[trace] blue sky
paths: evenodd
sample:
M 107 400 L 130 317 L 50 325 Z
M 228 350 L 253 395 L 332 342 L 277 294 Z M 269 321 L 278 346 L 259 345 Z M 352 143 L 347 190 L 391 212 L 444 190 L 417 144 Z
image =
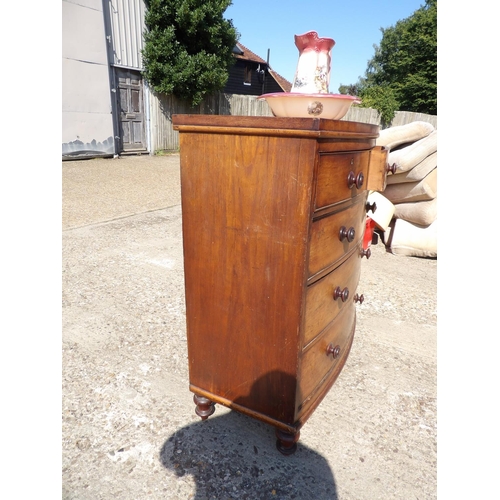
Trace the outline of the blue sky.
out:
M 395 25 L 397 21 L 408 17 L 425 4 L 425 0 L 360 0 L 353 2 L 330 0 L 290 0 L 286 1 L 270 0 L 233 0 L 233 4 L 226 10 L 224 17 L 231 20 L 240 34 L 240 42 L 266 61 L 268 48 L 270 51 L 270 67 L 292 83 L 296 68 L 299 54 L 294 41 L 294 35 L 316 30 L 320 37 L 333 38 L 336 43 L 331 52 L 332 59 L 329 92 L 338 93 L 338 85 L 356 83 L 359 76 L 364 76 L 368 61 L 374 54 L 373 44 L 380 44 L 382 34 L 380 28 L 388 28 Z

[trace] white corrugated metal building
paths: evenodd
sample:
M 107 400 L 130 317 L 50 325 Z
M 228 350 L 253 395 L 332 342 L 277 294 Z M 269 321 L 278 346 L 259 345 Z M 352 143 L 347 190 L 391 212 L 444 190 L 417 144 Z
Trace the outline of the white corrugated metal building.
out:
M 112 156 L 129 152 L 150 152 L 149 93 L 147 86 L 141 75 L 144 20 L 144 0 L 62 0 L 62 149 L 63 159 L 85 156 Z

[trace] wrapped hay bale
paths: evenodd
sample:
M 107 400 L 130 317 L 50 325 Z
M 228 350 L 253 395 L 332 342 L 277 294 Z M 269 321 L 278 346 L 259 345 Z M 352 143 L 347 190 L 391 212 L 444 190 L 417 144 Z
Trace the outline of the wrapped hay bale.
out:
M 425 226 L 432 224 L 437 218 L 437 197 L 431 200 L 396 204 L 395 207 L 394 218 L 401 219 L 414 224 Z
M 431 123 L 420 121 L 416 121 L 404 125 L 393 127 L 380 131 L 379 137 L 377 138 L 376 145 L 379 146 L 384 146 L 388 149 L 392 149 L 403 144 L 411 143 L 426 137 L 436 129 Z
M 383 231 L 383 237 L 387 251 L 397 255 L 428 257 L 437 257 L 437 131 L 432 124 L 425 122 L 413 122 L 406 125 L 386 129 L 381 132 L 376 144 L 388 148 L 387 162 L 390 166 L 395 165 L 396 173 L 387 176 L 387 184 L 383 192 L 379 193 L 387 204 L 392 204 L 393 212 L 390 224 L 384 218 L 383 225 L 376 225 Z
M 384 192 L 384 196 L 394 204 L 431 200 L 437 196 L 437 166 L 426 176 L 420 181 L 391 184 L 387 186 Z
M 396 255 L 423 257 L 429 257 L 433 258 L 437 257 L 437 219 L 431 224 L 427 226 L 422 226 L 416 225 L 401 219 L 394 219 L 390 227 L 386 233 L 386 247 L 388 251 Z
M 409 182 L 414 182 L 419 181 L 426 177 L 431 171 L 437 167 L 437 151 L 435 151 L 414 167 L 410 170 L 405 172 L 396 173 L 396 174 L 387 176 L 387 184 L 393 184 Z
M 396 174 L 400 172 L 406 172 L 412 169 L 433 153 L 437 151 L 437 130 L 435 130 L 424 138 L 414 142 L 409 145 L 396 150 L 391 151 L 388 156 L 388 161 L 389 165 L 396 164 Z

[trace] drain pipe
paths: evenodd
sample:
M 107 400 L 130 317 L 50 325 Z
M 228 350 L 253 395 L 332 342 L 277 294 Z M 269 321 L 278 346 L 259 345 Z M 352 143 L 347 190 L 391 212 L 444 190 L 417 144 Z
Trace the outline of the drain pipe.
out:
M 120 145 L 120 140 L 119 129 L 120 131 L 118 112 L 119 114 L 116 79 L 113 65 L 114 61 L 112 33 L 111 26 L 111 21 L 109 11 L 109 0 L 102 0 L 106 46 L 107 60 L 109 80 L 110 90 L 110 98 L 113 132 L 114 158 L 119 157 Z
M 262 91 L 261 94 L 265 94 L 265 88 L 266 74 L 264 71 L 262 87 Z M 270 50 L 268 47 L 267 54 L 267 71 L 269 74 L 269 66 L 270 54 Z

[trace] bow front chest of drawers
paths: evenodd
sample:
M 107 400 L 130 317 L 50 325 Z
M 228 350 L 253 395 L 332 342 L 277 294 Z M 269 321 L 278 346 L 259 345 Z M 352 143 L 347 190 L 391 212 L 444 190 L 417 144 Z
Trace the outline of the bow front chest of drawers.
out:
M 380 164 L 380 158 L 374 159 L 379 128 L 375 125 L 322 119 L 196 115 L 173 115 L 174 130 L 179 130 L 186 311 L 190 388 L 194 395 L 196 413 L 204 419 L 213 413 L 216 402 L 276 427 L 278 449 L 285 454 L 294 453 L 300 429 L 333 385 L 347 359 L 354 337 L 357 303 L 363 299 L 357 292 L 362 257 L 368 253 L 362 244 L 366 221 L 367 197 L 369 185 L 384 182 L 384 168 L 371 166 Z

